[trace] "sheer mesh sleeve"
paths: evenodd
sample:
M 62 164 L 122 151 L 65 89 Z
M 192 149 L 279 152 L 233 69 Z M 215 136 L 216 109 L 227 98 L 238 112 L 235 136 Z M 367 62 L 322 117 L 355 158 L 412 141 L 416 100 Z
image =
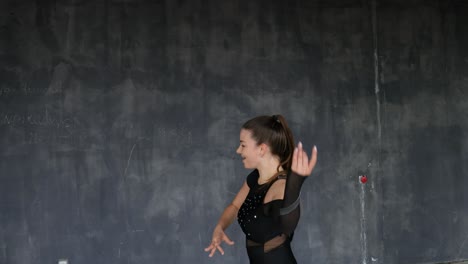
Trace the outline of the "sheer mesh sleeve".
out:
M 291 236 L 298 223 L 300 215 L 300 205 L 299 207 L 300 192 L 302 185 L 306 178 L 297 174 L 293 172 L 290 172 L 286 180 L 286 183 L 284 197 L 282 205 L 280 209 L 279 216 L 283 233 L 289 236 Z

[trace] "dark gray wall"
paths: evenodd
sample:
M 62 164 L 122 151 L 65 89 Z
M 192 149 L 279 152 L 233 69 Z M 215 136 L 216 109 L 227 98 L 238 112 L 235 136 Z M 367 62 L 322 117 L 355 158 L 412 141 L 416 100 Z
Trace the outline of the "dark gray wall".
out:
M 468 164 L 468 2 L 461 0 L 430 0 L 196 1 L 79 0 L 45 1 L 1 1 L 0 13 L 0 264 L 54 263 L 64 257 L 72 264 L 97 263 L 247 263 L 243 235 L 235 222 L 227 232 L 237 245 L 225 248 L 227 254 L 209 259 L 203 249 L 210 241 L 212 229 L 223 209 L 235 195 L 247 174 L 235 152 L 240 125 L 249 118 L 261 114 L 281 113 L 286 116 L 297 139 L 303 141 L 308 149 L 315 143 L 319 150 L 319 162 L 313 176 L 306 181 L 302 194 L 303 213 L 292 244 L 299 263 L 434 263 L 468 258 Z M 368 174 L 369 182 L 363 186 L 357 181 L 360 174 Z

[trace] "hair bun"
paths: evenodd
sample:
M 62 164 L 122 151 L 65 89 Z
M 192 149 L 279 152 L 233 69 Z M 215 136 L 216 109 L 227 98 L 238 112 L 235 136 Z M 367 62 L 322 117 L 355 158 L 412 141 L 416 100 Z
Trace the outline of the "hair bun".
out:
M 274 120 L 275 121 L 278 123 L 282 123 L 281 122 L 279 118 L 279 115 L 273 115 L 272 117 Z

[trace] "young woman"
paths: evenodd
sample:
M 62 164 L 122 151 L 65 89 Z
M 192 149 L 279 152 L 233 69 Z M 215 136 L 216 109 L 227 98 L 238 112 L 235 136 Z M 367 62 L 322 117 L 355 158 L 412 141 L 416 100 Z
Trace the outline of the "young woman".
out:
M 315 146 L 312 150 L 312 155 L 310 161 L 300 142 L 295 148 L 292 134 L 284 118 L 280 115 L 255 117 L 244 124 L 240 132 L 240 145 L 236 151 L 242 158 L 244 167 L 253 170 L 249 175 L 238 193 L 230 205 L 226 207 L 214 230 L 211 243 L 205 250 L 210 252 L 210 258 L 218 251 L 224 255 L 221 245 L 223 241 L 229 245 L 234 244 L 224 232 L 236 216 L 241 227 L 246 236 L 246 244 L 248 256 L 251 264 L 282 264 L 297 263 L 292 252 L 290 244 L 292 240 L 294 231 L 299 219 L 300 213 L 299 199 L 301 187 L 306 177 L 311 174 L 317 159 L 317 150 Z

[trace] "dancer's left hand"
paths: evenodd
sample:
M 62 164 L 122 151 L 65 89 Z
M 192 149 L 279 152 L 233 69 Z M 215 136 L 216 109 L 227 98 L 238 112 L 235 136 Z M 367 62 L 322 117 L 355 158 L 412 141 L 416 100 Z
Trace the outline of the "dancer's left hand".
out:
M 297 146 L 294 150 L 292 163 L 291 170 L 295 173 L 301 176 L 309 176 L 312 172 L 316 164 L 317 160 L 317 150 L 316 146 L 313 147 L 311 156 L 310 161 L 307 154 L 303 149 L 302 143 L 300 141 Z

